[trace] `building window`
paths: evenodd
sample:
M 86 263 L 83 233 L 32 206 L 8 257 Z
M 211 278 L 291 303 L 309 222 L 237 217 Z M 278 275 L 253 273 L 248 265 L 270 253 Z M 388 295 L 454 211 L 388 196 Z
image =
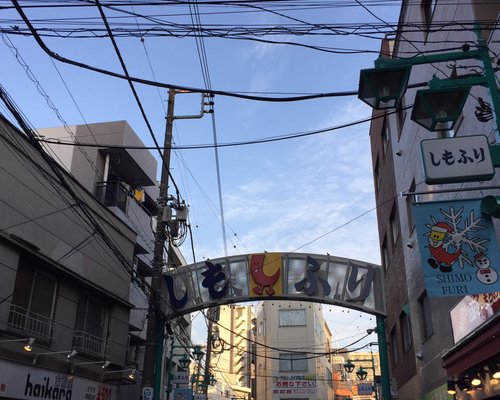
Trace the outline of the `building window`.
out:
M 379 192 L 381 184 L 380 164 L 379 160 L 378 156 L 375 164 L 374 173 L 375 191 L 377 193 Z
M 415 179 L 413 179 L 409 189 L 408 194 L 406 197 L 406 201 L 407 221 L 408 225 L 409 235 L 411 235 L 415 227 L 415 223 L 413 217 L 413 204 L 415 200 L 415 196 L 412 194 L 410 195 L 409 193 L 414 193 L 416 189 L 416 186 Z
M 50 339 L 52 335 L 52 320 L 55 304 L 57 281 L 54 277 L 35 267 L 35 265 L 25 259 L 21 258 L 18 267 L 12 299 L 12 303 L 9 312 L 9 326 L 17 330 L 45 339 Z
M 83 295 L 79 300 L 75 325 L 75 331 L 73 341 L 73 346 L 79 350 L 96 355 L 105 355 L 107 352 L 107 345 L 105 339 L 107 328 L 107 310 L 104 302 L 91 296 Z
M 399 230 L 399 222 L 397 212 L 397 205 L 395 202 L 394 204 L 391 211 L 390 218 L 389 220 L 390 224 L 391 237 L 393 246 L 395 245 L 399 236 L 400 231 Z
M 400 319 L 400 324 L 402 341 L 403 349 L 405 353 L 410 350 L 412 342 L 411 333 L 410 320 L 409 316 L 406 311 L 404 311 L 400 314 L 399 321 Z
M 388 118 L 384 117 L 381 134 L 382 144 L 382 149 L 384 157 L 387 153 L 389 142 L 389 132 L 388 128 L 387 119 Z
M 433 334 L 432 315 L 430 301 L 429 297 L 427 296 L 427 292 L 424 292 L 418 300 L 419 304 L 420 312 L 421 323 L 422 335 L 424 340 L 431 336 Z
M 292 309 L 288 310 L 279 310 L 279 327 L 296 326 L 306 326 L 306 316 L 305 309 Z
M 395 328 L 393 328 L 390 333 L 390 344 L 392 359 L 393 366 L 397 365 L 399 361 L 399 346 L 397 332 Z
M 307 353 L 279 353 L 279 368 L 280 372 L 307 372 Z
M 389 249 L 388 251 L 387 242 L 387 236 L 384 236 L 384 240 L 383 240 L 381 252 L 382 252 L 382 263 L 385 270 L 387 270 L 390 264 Z
M 406 116 L 406 107 L 404 97 L 403 97 L 399 103 L 396 108 L 396 115 L 398 134 L 398 139 L 400 138 L 402 133 Z

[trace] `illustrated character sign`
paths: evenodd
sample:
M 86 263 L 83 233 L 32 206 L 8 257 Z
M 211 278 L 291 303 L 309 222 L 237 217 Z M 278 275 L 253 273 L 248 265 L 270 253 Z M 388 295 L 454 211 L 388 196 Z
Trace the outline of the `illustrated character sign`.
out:
M 267 253 L 265 254 L 255 254 L 251 256 L 249 268 L 252 279 L 252 292 L 257 295 L 263 295 L 264 293 L 270 296 L 281 293 L 280 281 L 281 273 L 281 253 Z M 275 271 L 273 272 L 268 275 L 269 271 Z M 278 289 L 280 293 L 276 293 Z
M 468 199 L 464 200 L 420 203 L 413 206 L 414 215 L 421 259 L 423 260 L 424 278 L 429 296 L 462 296 L 500 291 L 500 282 L 498 274 L 490 260 L 500 259 L 500 251 L 491 217 L 481 213 L 481 199 Z
M 482 252 L 475 255 L 474 260 L 475 265 L 478 269 L 476 274 L 477 278 L 481 283 L 489 285 L 493 284 L 497 281 L 498 277 L 496 270 L 491 267 L 490 259 Z
M 457 261 L 461 254 L 461 249 L 459 248 L 455 251 L 448 251 L 445 242 L 446 237 L 451 235 L 453 231 L 452 227 L 447 222 L 438 222 L 432 226 L 429 235 L 429 250 L 432 257 L 427 260 L 429 265 L 433 268 L 437 269 L 438 267 L 441 272 L 447 273 L 452 271 L 452 265 Z

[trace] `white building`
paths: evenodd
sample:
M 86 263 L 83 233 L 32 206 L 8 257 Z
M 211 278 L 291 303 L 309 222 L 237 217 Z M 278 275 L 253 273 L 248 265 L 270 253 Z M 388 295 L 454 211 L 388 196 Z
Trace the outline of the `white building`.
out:
M 255 364 L 256 382 L 256 398 L 260 400 L 280 400 L 295 399 L 306 400 L 321 399 L 330 400 L 334 398 L 333 365 L 331 361 L 331 333 L 325 321 L 319 304 L 293 301 L 267 301 L 259 303 L 257 308 Z

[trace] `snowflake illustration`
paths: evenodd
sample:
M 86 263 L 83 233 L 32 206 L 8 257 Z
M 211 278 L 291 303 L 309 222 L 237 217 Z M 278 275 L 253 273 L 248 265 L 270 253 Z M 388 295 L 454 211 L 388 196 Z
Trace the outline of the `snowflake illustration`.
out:
M 474 233 L 487 228 L 487 227 L 481 224 L 482 218 L 474 216 L 474 209 L 471 210 L 468 217 L 462 222 L 464 207 L 462 207 L 456 211 L 454 207 L 450 206 L 448 211 L 440 208 L 440 212 L 444 218 L 444 222 L 448 223 L 452 228 L 452 232 L 448 235 L 443 247 L 447 252 L 449 248 L 458 249 L 463 249 L 467 247 L 475 254 L 487 250 L 486 243 L 490 240 L 474 236 Z M 462 251 L 457 261 L 462 270 L 466 263 L 473 266 L 473 261 L 468 257 L 466 252 Z M 431 232 L 431 228 L 440 221 L 433 216 L 430 216 L 432 220 L 432 224 L 425 224 L 429 231 L 423 235 L 429 236 Z

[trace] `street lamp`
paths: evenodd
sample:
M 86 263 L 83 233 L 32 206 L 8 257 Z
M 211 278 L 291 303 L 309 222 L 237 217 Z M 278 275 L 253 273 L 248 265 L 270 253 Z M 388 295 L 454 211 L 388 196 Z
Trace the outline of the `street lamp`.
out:
M 343 366 L 347 373 L 351 373 L 355 370 L 355 365 L 352 361 L 361 362 L 371 362 L 371 367 L 367 366 L 363 367 L 361 366 L 356 370 L 356 375 L 361 382 L 367 379 L 368 373 L 365 369 L 371 369 L 373 372 L 373 378 L 375 379 L 376 370 L 375 369 L 375 362 L 373 356 L 369 359 L 353 359 L 355 360 L 348 359 L 346 363 L 345 362 Z M 376 385 L 376 383 L 374 380 L 372 388 L 375 393 L 375 399 L 378 400 L 378 391 Z
M 452 130 L 460 115 L 470 90 L 470 86 L 458 86 L 451 88 L 442 88 L 421 90 L 417 91 L 411 117 L 411 119 L 423 127 L 430 131 Z
M 411 66 L 397 66 L 382 69 L 377 68 L 361 70 L 359 85 L 358 97 L 367 104 L 376 109 L 380 109 L 393 108 L 397 106 L 406 89 L 411 69 Z
M 426 90 L 418 92 L 412 115 L 412 119 L 429 130 L 443 130 L 441 123 L 451 123 L 451 116 L 458 117 L 467 96 L 471 86 L 481 85 L 488 88 L 496 115 L 497 128 L 500 133 L 500 99 L 488 47 L 481 35 L 480 29 L 477 24 L 475 30 L 478 40 L 478 49 L 471 50 L 468 46 L 463 46 L 462 51 L 412 57 L 405 59 L 391 59 L 380 57 L 375 61 L 375 68 L 360 70 L 358 97 L 375 109 L 385 109 L 397 106 L 405 92 L 412 66 L 417 65 L 471 59 L 481 60 L 484 73 L 477 76 L 438 80 L 433 83 L 434 79 L 429 82 L 429 87 L 437 90 Z M 440 87 L 430 87 L 437 83 Z
M 167 389 L 167 400 L 170 398 L 170 394 L 173 388 L 173 384 L 174 374 L 172 370 L 173 366 L 173 357 L 181 357 L 178 361 L 179 367 L 184 370 L 188 369 L 191 362 L 191 357 L 195 359 L 199 363 L 205 354 L 201 349 L 199 345 L 194 346 L 180 345 L 174 345 L 174 337 L 172 337 L 171 340 L 170 352 L 168 360 L 167 371 L 168 382 Z M 182 354 L 174 354 L 174 349 L 182 348 L 185 352 Z M 188 349 L 193 349 L 191 354 L 188 353 Z

